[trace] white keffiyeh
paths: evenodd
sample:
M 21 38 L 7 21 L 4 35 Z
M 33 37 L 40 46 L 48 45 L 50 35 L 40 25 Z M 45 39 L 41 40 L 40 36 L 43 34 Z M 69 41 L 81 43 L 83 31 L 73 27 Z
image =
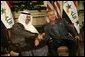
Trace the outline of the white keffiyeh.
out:
M 21 13 L 18 19 L 18 22 L 22 24 L 23 24 L 24 28 L 28 31 L 35 33 L 39 33 L 36 28 L 32 25 L 32 16 L 30 15 L 25 14 Z M 27 24 L 25 23 L 26 17 L 26 16 L 30 16 L 31 18 L 29 23 Z M 29 13 L 28 11 L 24 11 L 22 12 Z

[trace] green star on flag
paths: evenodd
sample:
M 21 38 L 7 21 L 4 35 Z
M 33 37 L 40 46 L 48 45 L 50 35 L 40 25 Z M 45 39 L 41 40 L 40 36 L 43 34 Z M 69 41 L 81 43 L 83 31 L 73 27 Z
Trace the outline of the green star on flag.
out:
M 7 10 L 2 8 L 1 10 L 2 14 L 6 12 L 4 11 Z
M 79 23 L 79 21 L 76 21 L 77 26 Z
M 68 4 L 66 7 L 67 7 L 67 12 L 69 12 L 69 10 L 71 7 L 72 6 Z
M 70 7 L 71 9 L 71 5 L 68 4 L 66 7 L 69 9 Z
M 9 16 L 5 16 L 6 20 L 8 17 Z

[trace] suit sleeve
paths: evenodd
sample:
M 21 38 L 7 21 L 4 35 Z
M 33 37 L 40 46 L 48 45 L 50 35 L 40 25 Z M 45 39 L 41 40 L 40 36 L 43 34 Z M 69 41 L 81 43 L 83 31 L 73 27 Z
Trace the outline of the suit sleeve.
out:
M 48 43 L 50 39 L 51 38 L 49 34 L 49 30 L 47 26 L 44 28 L 45 35 L 44 39 L 45 43 Z
M 37 47 L 34 48 L 38 49 L 46 45 L 48 45 L 50 37 L 48 31 L 47 27 L 44 27 L 45 37 L 44 35 L 44 40 L 41 41 Z

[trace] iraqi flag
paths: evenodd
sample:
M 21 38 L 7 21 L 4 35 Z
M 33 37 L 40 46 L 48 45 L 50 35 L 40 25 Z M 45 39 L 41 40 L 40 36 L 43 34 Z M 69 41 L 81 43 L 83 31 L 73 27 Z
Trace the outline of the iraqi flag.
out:
M 80 33 L 79 23 L 78 18 L 78 14 L 77 9 L 73 1 L 64 1 L 63 4 L 63 8 L 65 12 L 71 21 L 74 25 L 78 33 Z
M 14 20 L 10 9 L 6 1 L 1 1 L 1 20 L 7 29 L 13 28 L 12 27 L 14 24 Z

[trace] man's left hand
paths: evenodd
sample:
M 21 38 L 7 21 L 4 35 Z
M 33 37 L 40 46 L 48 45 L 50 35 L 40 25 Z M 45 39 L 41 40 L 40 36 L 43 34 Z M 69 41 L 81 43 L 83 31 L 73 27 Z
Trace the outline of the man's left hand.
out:
M 80 40 L 80 38 L 78 35 L 76 36 L 75 37 L 76 40 Z

